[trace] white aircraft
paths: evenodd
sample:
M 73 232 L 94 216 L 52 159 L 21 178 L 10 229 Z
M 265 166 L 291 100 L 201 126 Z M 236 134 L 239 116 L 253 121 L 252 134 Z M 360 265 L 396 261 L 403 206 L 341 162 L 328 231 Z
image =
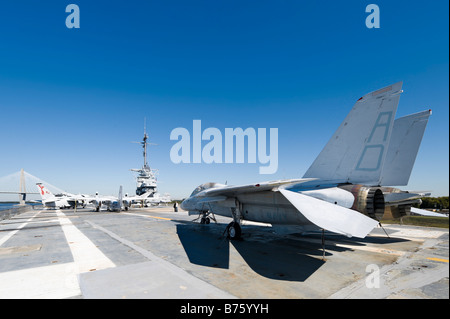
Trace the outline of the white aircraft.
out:
M 231 186 L 215 183 L 207 183 L 199 186 L 179 205 L 183 210 L 202 215 L 202 223 L 209 223 L 209 214 L 232 217 L 233 221 L 227 227 L 228 238 L 237 239 L 241 234 L 241 221 L 246 220 L 267 223 L 274 225 L 296 225 L 305 231 L 314 230 L 329 231 L 351 237 L 363 238 L 377 225 L 388 205 L 394 214 L 398 214 L 398 208 L 420 201 L 420 197 L 430 194 L 401 191 L 388 186 L 398 186 L 407 185 L 431 110 L 407 116 L 394 120 L 402 88 L 402 81 L 376 91 L 369 93 L 358 99 L 353 108 L 302 178 L 250 184 L 238 186 Z
M 51 208 L 74 208 L 75 206 L 84 207 L 86 206 L 90 199 L 90 196 L 81 194 L 77 195 L 68 193 L 63 193 L 54 195 L 42 183 L 37 183 L 38 190 L 41 196 L 43 206 Z
M 100 210 L 101 206 L 106 206 L 107 210 L 110 211 L 120 211 L 123 209 L 128 210 L 128 208 L 131 204 L 131 200 L 128 204 L 128 200 L 124 200 L 122 194 L 122 187 L 121 185 L 119 189 L 119 193 L 118 197 L 108 196 L 99 197 L 98 193 L 96 193 L 96 196 L 89 202 L 94 205 L 94 209 L 98 212 Z
M 170 196 L 166 195 L 162 196 L 158 193 L 145 193 L 141 195 L 132 196 L 128 196 L 128 194 L 122 195 L 122 186 L 120 186 L 119 193 L 119 197 L 110 196 L 106 196 L 100 197 L 96 192 L 96 196 L 90 200 L 90 203 L 94 205 L 94 209 L 98 212 L 102 206 L 106 206 L 108 211 L 115 211 L 128 210 L 132 204 L 138 203 L 142 205 L 157 205 L 161 203 L 167 203 L 171 201 Z M 153 196 L 149 197 L 150 194 L 153 194 Z
M 68 201 L 68 197 L 63 195 L 60 195 L 56 196 L 51 192 L 41 183 L 37 183 L 36 185 L 38 189 L 41 196 L 43 206 L 47 208 L 70 208 L 71 206 Z
M 171 199 L 170 194 L 166 193 L 163 195 L 162 195 L 159 193 L 152 193 L 151 196 L 146 197 L 144 200 L 145 205 L 158 206 L 156 205 L 165 204 L 171 202 Z M 134 201 L 138 201 L 140 200 L 136 200 Z M 142 195 L 143 196 L 146 194 Z

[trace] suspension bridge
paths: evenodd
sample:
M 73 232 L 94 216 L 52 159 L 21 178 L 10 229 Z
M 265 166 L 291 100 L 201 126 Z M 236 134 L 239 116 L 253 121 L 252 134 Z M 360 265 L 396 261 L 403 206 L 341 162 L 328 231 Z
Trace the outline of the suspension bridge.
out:
M 19 201 L 20 204 L 25 204 L 25 200 L 36 199 L 40 199 L 40 197 L 36 187 L 36 183 L 43 183 L 49 190 L 55 194 L 64 192 L 63 190 L 21 169 L 20 171 L 11 174 L 0 178 L 0 202 L 11 201 Z

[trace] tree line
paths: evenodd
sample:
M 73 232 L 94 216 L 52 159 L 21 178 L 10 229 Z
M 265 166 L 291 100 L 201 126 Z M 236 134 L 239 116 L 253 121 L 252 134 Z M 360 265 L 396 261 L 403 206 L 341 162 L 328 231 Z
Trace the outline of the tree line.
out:
M 414 205 L 414 206 L 425 209 L 449 209 L 449 196 L 444 196 L 442 197 L 425 197 L 421 199 L 423 201 L 422 202 L 419 207 L 419 205 Z

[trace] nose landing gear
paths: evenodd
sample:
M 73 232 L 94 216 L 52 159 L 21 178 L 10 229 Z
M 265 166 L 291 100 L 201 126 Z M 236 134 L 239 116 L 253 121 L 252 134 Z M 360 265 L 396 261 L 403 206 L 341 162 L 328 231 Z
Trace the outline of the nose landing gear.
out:
M 208 217 L 202 217 L 200 221 L 200 224 L 209 224 L 210 222 L 210 218 Z

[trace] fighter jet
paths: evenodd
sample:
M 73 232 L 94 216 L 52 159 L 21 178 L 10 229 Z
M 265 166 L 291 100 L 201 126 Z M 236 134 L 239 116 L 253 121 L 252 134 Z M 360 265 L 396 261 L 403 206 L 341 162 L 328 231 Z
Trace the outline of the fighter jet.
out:
M 60 193 L 55 195 L 46 187 L 41 183 L 36 183 L 38 189 L 41 196 L 43 206 L 49 208 L 75 208 L 76 206 L 81 207 L 85 207 L 88 202 L 92 199 L 89 195 L 81 194 L 77 195 L 65 192 Z
M 106 206 L 107 211 L 115 211 L 128 210 L 131 206 L 133 204 L 137 203 L 142 205 L 143 201 L 147 201 L 148 192 L 141 195 L 132 196 L 128 196 L 128 194 L 122 195 L 122 186 L 119 187 L 119 193 L 118 197 L 110 196 L 99 196 L 98 191 L 94 198 L 89 202 L 94 205 L 94 209 L 98 212 L 102 206 Z
M 38 189 L 41 196 L 42 201 L 42 205 L 47 208 L 70 208 L 71 206 L 69 202 L 70 198 L 68 196 L 61 194 L 55 195 L 49 190 L 41 183 L 36 183 L 36 185 Z
M 118 197 L 108 196 L 99 196 L 98 192 L 96 193 L 95 198 L 90 201 L 90 203 L 94 205 L 94 208 L 96 212 L 100 211 L 101 206 L 106 206 L 107 210 L 110 211 L 119 211 L 119 212 L 123 209 L 129 210 L 128 209 L 128 208 L 131 204 L 131 200 L 129 204 L 127 200 L 124 201 L 122 193 L 122 186 L 119 187 L 119 192 Z
M 231 186 L 215 183 L 207 183 L 199 186 L 179 206 L 191 214 L 200 214 L 202 223 L 209 223 L 209 216 L 220 215 L 234 218 L 226 229 L 229 239 L 237 239 L 242 235 L 241 222 L 245 220 L 267 223 L 274 225 L 294 225 L 306 231 L 314 230 L 327 231 L 351 237 L 363 238 L 376 227 L 386 210 L 390 209 L 393 216 L 404 213 L 412 203 L 420 202 L 420 197 L 430 195 L 426 192 L 409 192 L 386 186 L 402 186 L 407 185 L 431 110 L 424 111 L 394 120 L 402 88 L 402 81 L 367 94 L 357 100 L 352 109 L 332 137 L 301 179 L 283 180 L 235 186 Z
M 150 195 L 144 198 L 134 199 L 133 202 L 142 202 L 145 207 L 150 206 L 155 206 L 169 204 L 167 203 L 171 202 L 171 198 L 170 194 L 166 193 L 163 195 L 157 192 L 153 193 L 148 193 L 146 194 Z M 145 194 L 144 194 L 140 196 L 145 196 Z

